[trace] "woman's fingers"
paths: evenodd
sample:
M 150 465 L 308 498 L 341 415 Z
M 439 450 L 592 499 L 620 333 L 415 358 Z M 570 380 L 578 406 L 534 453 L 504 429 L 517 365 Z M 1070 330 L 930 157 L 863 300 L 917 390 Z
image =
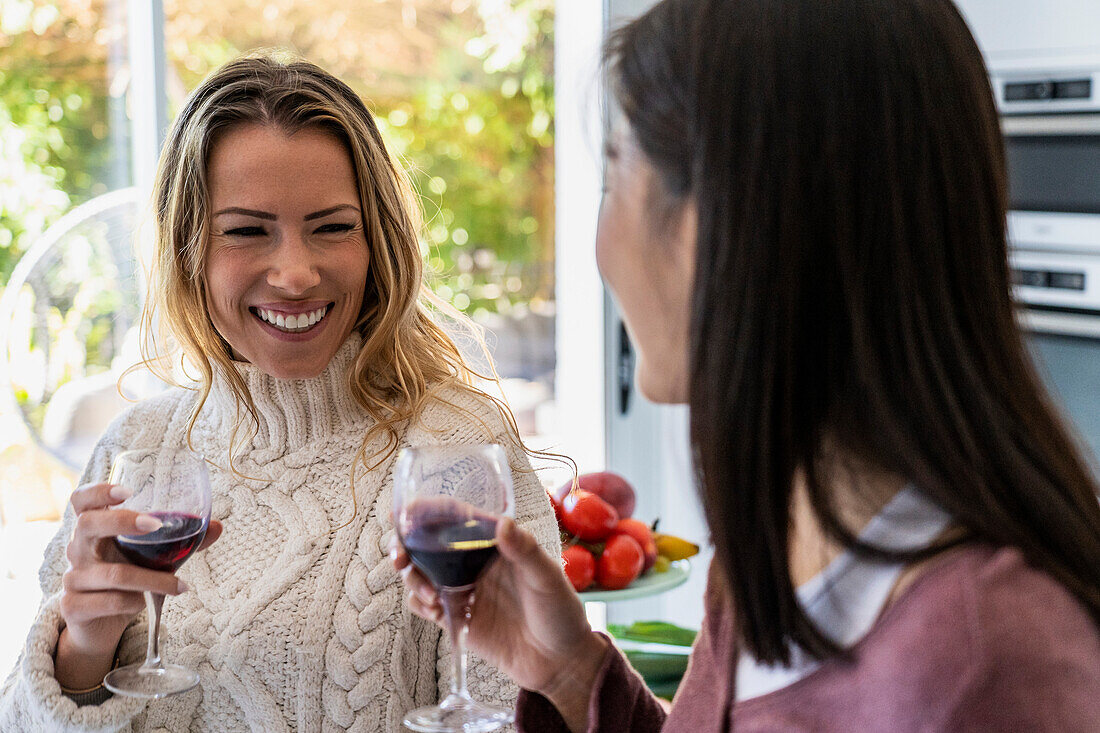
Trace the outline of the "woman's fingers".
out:
M 425 603 L 430 605 L 438 603 L 438 594 L 429 580 L 417 569 L 411 564 L 409 564 L 400 571 L 403 581 L 408 591 Z
M 444 611 L 437 591 L 428 579 L 414 566 L 410 563 L 400 571 L 406 590 L 408 606 L 418 616 L 434 623 L 442 624 L 444 616 Z
M 95 591 L 78 593 L 63 593 L 60 599 L 60 611 L 68 626 L 73 627 L 107 617 L 121 616 L 130 617 L 140 612 L 145 606 L 143 594 L 138 592 Z
M 78 487 L 70 496 L 70 501 L 77 515 L 81 514 L 86 511 L 114 506 L 121 503 L 131 496 L 131 492 L 123 486 L 104 483 L 100 483 Z
M 390 536 L 389 545 L 389 551 L 391 560 L 396 570 L 400 571 L 410 564 L 411 561 L 403 546 L 397 538 L 396 533 Z
M 65 573 L 62 580 L 65 591 L 82 593 L 100 591 L 120 591 L 139 592 L 148 591 L 165 595 L 177 595 L 188 590 L 188 586 L 171 573 L 151 570 L 127 563 L 95 563 L 85 568 L 74 568 Z
M 390 556 L 395 568 L 401 576 L 406 589 L 407 606 L 416 615 L 434 623 L 441 623 L 443 618 L 443 610 L 438 599 L 438 594 L 430 582 L 411 562 L 409 557 L 396 537 L 392 537 L 390 543 Z
M 205 537 L 196 550 L 196 552 L 204 550 L 217 541 L 223 530 L 223 526 L 221 522 L 217 520 L 211 519 Z
M 411 589 L 407 591 L 407 604 L 410 610 L 416 615 L 434 623 L 441 624 L 443 620 L 443 610 L 441 606 L 437 601 L 433 603 L 428 603 Z
M 96 558 L 95 550 L 99 540 L 124 535 L 144 534 L 154 531 L 162 526 L 162 522 L 153 516 L 123 509 L 88 509 L 78 514 L 74 535 L 67 549 L 68 560 L 75 565 Z

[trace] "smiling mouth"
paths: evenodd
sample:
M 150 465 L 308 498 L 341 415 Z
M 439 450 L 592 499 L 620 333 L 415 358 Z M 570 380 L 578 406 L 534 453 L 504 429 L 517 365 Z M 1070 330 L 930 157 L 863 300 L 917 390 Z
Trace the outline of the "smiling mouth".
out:
M 331 303 L 318 309 L 294 315 L 288 315 L 271 310 L 253 307 L 249 309 L 256 317 L 280 331 L 294 334 L 305 333 L 315 328 L 326 316 L 335 303 Z

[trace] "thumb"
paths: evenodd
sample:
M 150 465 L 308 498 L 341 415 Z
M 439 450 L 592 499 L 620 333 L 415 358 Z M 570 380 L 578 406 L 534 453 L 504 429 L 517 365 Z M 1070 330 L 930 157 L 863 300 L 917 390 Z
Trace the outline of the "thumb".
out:
M 507 561 L 513 564 L 520 573 L 537 586 L 542 586 L 553 582 L 549 579 L 564 579 L 564 574 L 558 561 L 548 555 L 538 543 L 534 535 L 518 527 L 511 518 L 502 518 L 498 524 L 497 537 L 497 545 L 500 555 Z
M 522 563 L 539 550 L 537 543 L 533 535 L 517 527 L 513 519 L 504 516 L 498 523 L 497 532 L 497 544 L 500 554 L 508 560 Z
M 216 541 L 222 533 L 223 527 L 222 523 L 217 520 L 211 519 L 209 523 L 205 537 L 196 551 L 200 551 L 204 550 Z

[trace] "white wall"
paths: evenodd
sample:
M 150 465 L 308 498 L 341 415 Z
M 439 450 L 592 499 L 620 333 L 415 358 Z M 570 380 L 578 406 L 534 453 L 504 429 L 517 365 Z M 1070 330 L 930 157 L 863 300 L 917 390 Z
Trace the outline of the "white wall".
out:
M 556 304 L 557 310 L 554 432 L 560 442 L 550 448 L 574 457 L 582 472 L 602 470 L 605 461 L 604 448 L 605 420 L 604 410 L 603 335 L 604 293 L 595 262 L 594 243 L 602 180 L 602 132 L 596 83 L 604 20 L 602 5 L 592 0 L 558 0 L 555 13 L 555 106 Z
M 1100 0 L 955 0 L 980 45 L 991 72 L 1002 72 L 1020 70 L 1037 71 L 1100 65 Z

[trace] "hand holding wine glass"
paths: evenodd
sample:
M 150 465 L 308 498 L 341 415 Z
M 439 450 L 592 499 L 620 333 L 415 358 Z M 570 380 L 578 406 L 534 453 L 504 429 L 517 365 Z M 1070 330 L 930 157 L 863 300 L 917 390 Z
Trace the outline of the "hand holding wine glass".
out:
M 71 496 L 70 501 L 76 519 L 73 535 L 66 549 L 69 566 L 63 576 L 59 607 L 65 625 L 59 638 L 55 656 L 55 674 L 59 683 L 68 689 L 81 690 L 96 687 L 109 670 L 121 637 L 128 624 L 145 606 L 143 591 L 150 591 L 164 595 L 177 595 L 187 589 L 172 573 L 147 569 L 127 562 L 115 543 L 115 536 L 139 534 L 147 531 L 151 525 L 142 512 L 117 508 L 130 496 L 125 487 L 101 483 L 79 487 Z M 223 531 L 220 522 L 212 521 L 199 547 L 200 551 L 214 543 Z
M 469 622 L 468 646 L 523 688 L 541 693 L 551 700 L 572 730 L 583 730 L 589 696 L 608 647 L 606 640 L 592 632 L 581 602 L 561 569 L 560 560 L 545 553 L 533 535 L 517 527 L 510 519 L 503 519 L 498 525 L 497 546 L 500 557 L 478 581 L 476 611 Z M 395 541 L 392 551 L 395 565 L 409 590 L 409 607 L 415 614 L 439 624 L 446 622 L 441 597 L 423 572 L 413 564 L 408 553 Z
M 202 544 L 209 523 L 211 507 L 210 484 L 205 459 L 189 451 L 133 450 L 120 454 L 113 463 L 110 480 L 131 496 L 122 503 L 121 508 L 140 512 L 147 521 L 140 532 L 115 536 L 115 544 L 119 552 L 133 564 L 153 571 L 174 572 Z M 159 630 L 164 594 L 146 590 L 144 596 L 149 618 L 147 654 L 144 662 L 115 669 L 104 677 L 104 685 L 116 694 L 155 699 L 190 689 L 198 684 L 198 673 L 180 666 L 164 663 L 159 653 Z
M 467 691 L 465 641 L 475 586 L 482 572 L 497 557 L 496 538 L 498 519 L 514 514 L 511 470 L 503 450 L 498 445 L 434 446 L 404 449 L 397 462 L 394 485 L 394 516 L 398 538 L 408 555 L 437 589 L 451 642 L 454 668 L 451 692 L 439 705 L 409 712 L 404 724 L 415 731 L 459 732 L 492 731 L 513 721 L 513 711 L 494 708 L 473 700 Z

